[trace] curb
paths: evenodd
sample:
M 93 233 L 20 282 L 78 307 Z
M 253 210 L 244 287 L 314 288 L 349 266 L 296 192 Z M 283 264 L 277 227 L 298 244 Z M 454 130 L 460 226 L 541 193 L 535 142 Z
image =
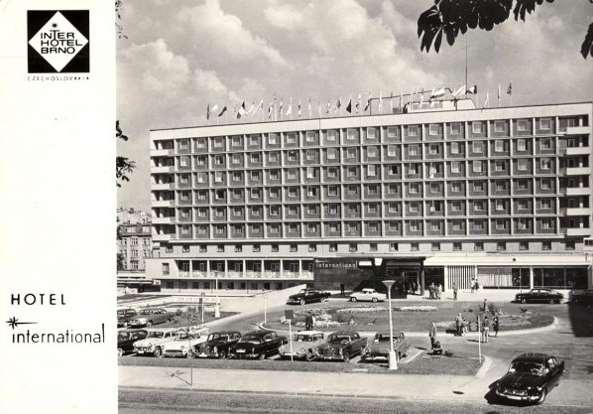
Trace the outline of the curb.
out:
M 483 355 L 484 361 L 479 369 L 475 375 L 476 378 L 483 378 L 488 370 L 491 368 L 493 362 L 491 358 L 487 356 Z

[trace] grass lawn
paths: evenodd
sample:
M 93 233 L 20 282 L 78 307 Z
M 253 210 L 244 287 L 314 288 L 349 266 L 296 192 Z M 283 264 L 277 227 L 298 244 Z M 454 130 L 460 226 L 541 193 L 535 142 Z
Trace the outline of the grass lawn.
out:
M 268 312 L 268 328 L 285 331 L 289 327 L 280 321 L 285 315 L 285 309 L 293 310 L 295 316 L 294 329 L 300 330 L 304 329 L 304 321 L 308 312 L 312 311 L 316 318 L 316 329 L 327 331 L 333 331 L 341 329 L 352 329 L 360 331 L 388 331 L 389 327 L 387 305 L 383 303 L 354 303 L 337 301 L 319 304 L 285 307 Z M 459 313 L 467 320 L 475 323 L 480 305 L 475 302 L 448 302 L 429 301 L 409 302 L 394 302 L 393 318 L 395 330 L 412 332 L 417 331 L 428 331 L 432 322 L 436 324 L 439 331 L 443 332 L 454 327 L 455 316 Z M 529 305 L 509 303 L 494 303 L 494 306 L 502 312 L 500 319 L 500 331 L 540 327 L 552 324 L 554 315 L 560 312 L 566 313 L 566 305 Z M 262 321 L 262 314 L 242 320 L 241 324 L 246 327 Z M 411 310 L 415 308 L 424 310 Z
M 184 312 L 175 315 L 174 319 L 170 322 L 165 323 L 157 325 L 157 327 L 162 328 L 168 328 L 185 327 L 189 325 L 196 325 L 201 323 L 201 315 L 195 314 L 190 315 L 186 312 Z M 208 322 L 213 320 L 222 318 L 230 316 L 236 314 L 235 312 L 220 312 L 220 318 L 215 318 L 212 312 L 204 312 L 204 322 Z

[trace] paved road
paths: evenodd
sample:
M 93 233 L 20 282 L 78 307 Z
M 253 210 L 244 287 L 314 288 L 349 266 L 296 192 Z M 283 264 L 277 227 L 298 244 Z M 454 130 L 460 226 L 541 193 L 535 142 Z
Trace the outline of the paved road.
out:
M 491 405 L 485 402 L 480 402 L 456 400 L 457 395 L 452 394 L 448 401 L 423 400 L 418 398 L 412 399 L 388 399 L 285 395 L 258 393 L 209 392 L 126 388 L 119 391 L 119 414 L 137 414 L 220 413 L 249 413 L 316 414 L 322 412 L 326 414 L 343 413 L 378 413 L 408 413 L 415 414 L 424 413 L 497 414 L 517 413 L 526 414 L 583 414 L 592 412 L 592 408 L 547 403 L 541 406 L 513 406 Z

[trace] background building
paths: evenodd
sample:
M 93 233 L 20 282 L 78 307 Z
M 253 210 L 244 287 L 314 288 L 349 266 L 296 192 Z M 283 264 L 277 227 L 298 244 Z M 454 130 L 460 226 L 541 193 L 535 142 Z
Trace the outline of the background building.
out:
M 145 263 L 147 258 L 152 257 L 152 239 L 150 215 L 143 211 L 132 209 L 117 208 L 117 252 L 118 256 L 117 261 L 117 268 L 118 272 L 125 271 L 134 271 L 144 272 L 146 268 Z
M 348 271 L 328 285 L 327 262 L 342 258 L 346 264 L 357 259 L 359 267 L 369 268 L 380 277 L 396 277 L 402 290 L 418 289 L 432 282 L 466 289 L 475 277 L 484 288 L 583 287 L 591 286 L 590 255 L 583 252 L 584 240 L 591 236 L 591 129 L 592 103 L 580 103 L 474 109 L 469 100 L 453 105 L 448 101 L 416 103 L 395 114 L 151 130 L 152 221 L 155 257 L 147 261 L 147 276 L 162 281 L 163 289 L 278 289 L 303 282 L 352 288 L 361 281 Z

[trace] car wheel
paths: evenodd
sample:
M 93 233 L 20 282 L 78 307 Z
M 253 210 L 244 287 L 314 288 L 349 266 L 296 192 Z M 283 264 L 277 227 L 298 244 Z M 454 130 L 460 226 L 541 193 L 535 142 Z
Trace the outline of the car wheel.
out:
M 192 350 L 188 350 L 186 357 L 188 359 L 193 359 L 194 357 L 194 352 Z
M 157 347 L 154 352 L 154 356 L 158 358 L 161 358 L 162 356 L 162 351 L 160 347 Z
M 220 351 L 219 355 L 219 359 L 227 359 L 227 352 L 225 351 Z
M 554 302 L 554 303 L 559 304 L 561 303 L 561 299 L 556 299 Z
M 259 360 L 264 360 L 266 359 L 266 355 L 265 353 L 261 353 L 258 357 Z
M 371 301 L 374 303 L 378 302 L 378 299 L 375 297 L 373 297 Z
M 357 301 L 356 297 L 351 297 L 350 300 L 352 302 L 356 302 Z
M 300 305 L 302 306 L 306 304 L 306 303 L 305 299 L 301 299 L 300 301 Z
M 343 361 L 345 362 L 349 362 L 350 360 L 350 356 L 348 351 L 344 351 L 343 354 Z
M 543 388 L 542 392 L 539 399 L 538 398 L 537 404 L 540 404 L 544 403 L 547 396 L 547 389 L 545 388 Z
M 557 300 L 551 299 L 549 301 L 550 304 L 554 304 L 556 301 Z
M 526 298 L 521 298 L 520 302 L 524 304 L 528 302 L 527 301 Z
M 122 348 L 118 348 L 118 356 L 121 357 L 124 355 L 124 352 Z

